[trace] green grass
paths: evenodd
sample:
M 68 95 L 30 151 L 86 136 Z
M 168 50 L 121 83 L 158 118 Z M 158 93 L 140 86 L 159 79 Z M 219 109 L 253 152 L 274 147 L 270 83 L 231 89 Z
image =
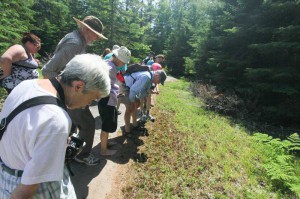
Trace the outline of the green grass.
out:
M 189 84 L 182 81 L 169 82 L 164 86 L 160 86 L 161 93 L 157 98 L 157 103 L 154 109 L 153 113 L 157 118 L 155 123 L 145 125 L 149 131 L 150 136 L 146 138 L 142 138 L 145 144 L 139 147 L 139 152 L 146 154 L 148 158 L 145 164 L 135 163 L 129 184 L 123 191 L 126 198 L 254 198 L 297 198 L 294 196 L 279 192 L 272 184 L 264 168 L 264 162 L 268 160 L 267 153 L 262 152 L 267 149 L 264 144 L 256 141 L 247 132 L 241 125 L 234 124 L 228 119 L 212 112 L 207 111 L 202 108 L 203 103 L 198 99 L 194 98 L 188 90 Z
M 2 109 L 2 107 L 5 100 L 7 96 L 7 93 L 5 89 L 1 87 L 0 88 L 0 112 Z

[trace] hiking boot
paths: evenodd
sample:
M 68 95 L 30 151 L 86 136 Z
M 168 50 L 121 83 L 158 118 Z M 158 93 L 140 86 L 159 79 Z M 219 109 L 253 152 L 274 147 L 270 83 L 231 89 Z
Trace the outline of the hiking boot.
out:
M 141 119 L 140 117 L 140 122 L 145 123 L 147 120 L 147 116 L 146 115 L 142 115 Z
M 80 159 L 76 157 L 75 156 L 75 161 L 79 163 L 85 164 L 89 166 L 91 166 L 96 165 L 100 163 L 100 159 L 99 158 L 94 156 L 95 155 L 91 154 L 89 156 L 82 159 Z
M 150 114 L 149 114 L 146 116 L 148 121 L 149 120 L 152 122 L 156 121 L 155 120 L 155 118 Z

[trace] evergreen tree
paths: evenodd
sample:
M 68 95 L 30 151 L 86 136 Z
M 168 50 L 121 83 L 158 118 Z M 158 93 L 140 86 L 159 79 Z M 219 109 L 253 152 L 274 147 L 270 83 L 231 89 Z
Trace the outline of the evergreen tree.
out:
M 2 0 L 0 3 L 0 28 L 1 32 L 0 37 L 0 53 L 2 54 L 8 47 L 17 43 L 20 43 L 20 39 L 25 32 L 30 32 L 33 28 L 30 22 L 33 18 L 35 11 L 31 10 L 30 7 L 33 3 L 33 0 L 24 1 L 22 0 L 13 0 L 15 1 L 7 0 Z
M 224 90 L 233 89 L 246 103 L 250 111 L 258 118 L 278 124 L 299 124 L 300 113 L 299 94 L 299 87 L 295 80 L 300 76 L 299 65 L 300 56 L 299 49 L 299 28 L 300 22 L 299 11 L 300 5 L 295 1 L 264 1 L 260 0 L 252 1 L 241 0 L 237 1 L 224 2 L 224 5 L 213 11 L 213 20 L 208 37 L 203 46 L 205 50 L 198 62 L 201 65 L 198 71 L 201 77 L 210 80 L 220 88 Z
M 42 0 L 36 0 L 33 6 L 32 5 L 32 10 L 35 10 L 36 12 L 32 21 L 32 23 L 35 27 L 34 32 L 41 38 L 42 42 L 42 49 L 40 52 L 43 56 L 47 56 L 47 54 L 53 53 L 57 44 L 63 36 L 76 27 L 75 22 L 70 15 L 69 7 L 66 3 L 62 1 Z

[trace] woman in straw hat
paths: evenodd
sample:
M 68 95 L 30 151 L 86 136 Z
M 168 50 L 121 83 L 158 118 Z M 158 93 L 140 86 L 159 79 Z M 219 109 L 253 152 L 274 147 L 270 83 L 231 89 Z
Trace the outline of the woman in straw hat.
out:
M 64 36 L 58 44 L 55 51 L 53 57 L 45 65 L 42 69 L 42 73 L 45 78 L 52 78 L 58 76 L 64 69 L 67 63 L 76 55 L 85 53 L 87 45 L 88 45 L 100 39 L 108 39 L 102 34 L 103 30 L 103 24 L 97 17 L 93 16 L 86 16 L 82 21 L 74 17 L 73 18 L 77 24 L 78 29 Z M 79 136 L 85 140 L 86 146 L 80 154 L 78 155 L 77 160 L 87 165 L 95 165 L 99 163 L 99 158 L 94 157 L 91 153 L 93 143 L 93 139 L 95 132 L 95 121 L 93 116 L 90 111 L 88 106 L 83 109 L 70 110 L 69 113 L 72 120 L 73 124 L 77 126 L 79 130 Z

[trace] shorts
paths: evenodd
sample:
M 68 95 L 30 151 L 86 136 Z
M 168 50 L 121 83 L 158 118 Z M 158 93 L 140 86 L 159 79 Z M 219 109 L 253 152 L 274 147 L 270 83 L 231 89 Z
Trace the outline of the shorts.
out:
M 76 198 L 76 194 L 72 183 L 69 174 L 69 172 L 65 165 L 63 173 L 63 179 L 60 181 L 54 181 L 44 182 L 40 183 L 40 184 L 37 190 L 31 198 L 33 199 L 48 198 L 72 199 Z M 0 184 L 4 186 L 0 186 L 0 198 L 10 198 L 11 194 L 14 190 L 21 182 L 21 177 L 17 177 L 9 174 L 2 169 L 2 166 L 0 166 Z
M 102 131 L 109 132 L 107 133 L 112 133 L 116 131 L 117 127 L 118 114 L 117 111 L 116 106 L 112 106 L 108 105 L 107 104 L 109 100 L 109 96 L 105 98 L 103 98 L 99 101 L 98 106 L 99 113 L 101 117 L 102 123 Z
M 125 105 L 130 103 L 129 96 L 130 89 L 124 84 L 123 84 L 119 86 L 120 88 L 120 93 L 118 99 L 119 102 L 123 104 L 125 104 Z

